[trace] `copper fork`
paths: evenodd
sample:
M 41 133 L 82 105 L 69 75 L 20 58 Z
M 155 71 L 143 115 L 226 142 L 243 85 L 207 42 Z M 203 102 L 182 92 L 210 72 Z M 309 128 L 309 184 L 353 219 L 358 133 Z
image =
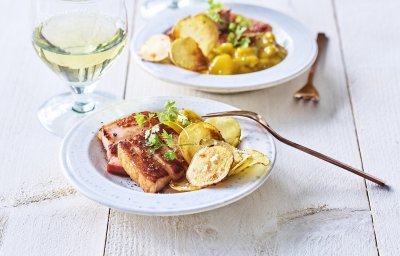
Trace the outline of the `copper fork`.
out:
M 203 117 L 229 116 L 240 116 L 248 118 L 257 122 L 264 128 L 274 137 L 281 142 L 306 153 L 325 161 L 330 163 L 364 178 L 381 186 L 386 186 L 385 182 L 382 180 L 369 174 L 362 171 L 330 157 L 311 149 L 291 141 L 279 135 L 276 131 L 272 129 L 262 116 L 254 112 L 250 111 L 238 110 L 240 111 L 230 111 L 211 113 L 204 115 Z
M 320 56 L 326 44 L 327 40 L 328 39 L 324 33 L 318 33 L 317 38 L 318 51 L 317 56 L 315 61 L 311 67 L 308 78 L 307 83 L 298 91 L 294 94 L 294 98 L 298 100 L 301 99 L 308 101 L 310 100 L 314 102 L 318 102 L 320 98 L 319 92 L 318 91 L 315 87 L 313 83 L 313 80 L 314 76 Z

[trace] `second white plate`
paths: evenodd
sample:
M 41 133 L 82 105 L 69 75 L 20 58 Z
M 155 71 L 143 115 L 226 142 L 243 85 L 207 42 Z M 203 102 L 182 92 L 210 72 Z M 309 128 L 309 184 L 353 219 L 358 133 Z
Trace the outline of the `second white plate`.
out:
M 230 93 L 260 89 L 278 85 L 295 78 L 308 71 L 315 59 L 317 54 L 317 47 L 314 36 L 300 23 L 292 18 L 280 12 L 264 7 L 244 4 L 232 3 L 225 3 L 236 13 L 241 14 L 247 17 L 266 22 L 272 25 L 274 34 L 276 35 L 277 41 L 287 49 L 288 55 L 281 63 L 271 68 L 253 73 L 245 74 L 224 76 L 201 74 L 183 69 L 172 65 L 154 63 L 142 61 L 138 53 L 138 51 L 145 41 L 154 35 L 164 33 L 178 21 L 183 18 L 203 11 L 207 9 L 207 4 L 198 4 L 177 10 L 167 11 L 150 20 L 135 36 L 131 46 L 132 55 L 137 63 L 146 71 L 152 75 L 160 79 L 188 86 L 199 90 L 222 93 Z

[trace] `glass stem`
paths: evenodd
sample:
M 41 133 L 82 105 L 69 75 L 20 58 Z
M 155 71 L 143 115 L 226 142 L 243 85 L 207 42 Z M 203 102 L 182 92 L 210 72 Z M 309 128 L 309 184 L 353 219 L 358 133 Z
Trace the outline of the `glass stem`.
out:
M 72 108 L 75 112 L 81 113 L 85 113 L 91 111 L 95 108 L 95 104 L 91 98 L 91 94 L 96 86 L 95 82 L 92 84 L 83 86 L 71 85 L 70 86 L 71 89 L 73 93 L 74 102 Z
M 178 9 L 183 7 L 189 5 L 189 4 L 191 0 L 172 0 L 171 4 L 170 4 L 169 8 L 174 9 Z
M 170 7 L 172 9 L 178 9 L 179 7 L 179 2 L 181 1 L 177 0 L 172 0 Z
M 175 10 L 181 8 L 188 5 L 192 0 L 148 0 L 144 2 L 144 3 L 141 7 L 141 13 L 144 18 L 150 18 L 167 9 L 170 9 Z M 203 1 L 205 0 L 200 0 Z

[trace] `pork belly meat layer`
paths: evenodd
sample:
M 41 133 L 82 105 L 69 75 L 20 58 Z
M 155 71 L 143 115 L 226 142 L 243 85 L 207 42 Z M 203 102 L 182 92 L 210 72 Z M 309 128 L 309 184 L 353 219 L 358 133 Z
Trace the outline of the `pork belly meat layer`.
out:
M 163 189 L 169 182 L 171 178 L 166 170 L 154 159 L 152 155 L 143 150 L 144 142 L 144 136 L 137 136 L 132 139 L 130 139 L 123 141 L 118 144 L 118 157 L 122 165 L 126 172 L 145 192 L 149 192 L 154 193 L 159 191 Z
M 127 175 L 122 166 L 118 158 L 118 143 L 123 140 L 134 137 L 136 135 L 142 133 L 151 126 L 153 126 L 159 123 L 159 121 L 157 117 L 152 118 L 151 121 L 139 126 L 134 118 L 135 114 L 132 114 L 128 116 L 117 120 L 101 127 L 98 134 L 98 138 L 101 140 L 106 151 L 108 163 L 107 164 L 107 171 L 114 174 L 121 175 Z M 147 117 L 152 112 L 139 112 Z
M 187 168 L 188 170 L 188 165 L 181 152 L 178 148 L 171 148 L 166 146 L 162 146 L 154 153 L 154 157 L 164 168 L 169 174 L 174 181 L 181 179 L 185 175 Z M 161 134 L 164 129 L 168 134 L 172 135 L 175 144 L 177 144 L 179 134 L 174 131 L 173 129 L 163 123 L 159 124 Z M 175 152 L 175 160 L 166 160 L 164 156 L 165 153 L 171 150 Z M 161 138 L 161 136 L 159 133 L 159 137 Z
M 167 141 L 163 141 L 162 133 L 165 131 L 171 136 L 176 145 L 179 134 L 167 125 L 160 123 L 157 117 L 153 117 L 150 122 L 147 122 L 139 126 L 135 119 L 135 113 L 124 118 L 122 118 L 104 126 L 100 130 L 98 136 L 102 142 L 107 154 L 107 171 L 114 174 L 130 176 L 145 192 L 157 192 L 161 190 L 172 180 L 178 180 L 184 176 L 188 166 L 181 153 L 178 147 L 167 147 Z M 157 125 L 158 126 L 157 133 L 162 145 L 153 153 L 151 149 L 146 143 L 146 130 L 148 137 L 149 129 Z M 165 153 L 171 150 L 175 152 L 175 159 L 166 160 Z M 140 114 L 148 116 L 152 112 L 141 112 Z
M 118 147 L 118 157 L 123 167 L 129 176 L 146 192 L 157 192 L 164 188 L 170 180 L 178 180 L 184 176 L 188 166 L 186 162 L 180 154 L 178 148 L 176 151 L 176 158 L 172 160 L 165 159 L 164 154 L 166 152 L 173 149 L 164 145 L 152 153 L 150 149 L 146 144 L 144 132 L 129 139 L 119 142 Z M 161 131 L 168 129 L 164 127 Z M 170 134 L 175 131 L 170 131 Z

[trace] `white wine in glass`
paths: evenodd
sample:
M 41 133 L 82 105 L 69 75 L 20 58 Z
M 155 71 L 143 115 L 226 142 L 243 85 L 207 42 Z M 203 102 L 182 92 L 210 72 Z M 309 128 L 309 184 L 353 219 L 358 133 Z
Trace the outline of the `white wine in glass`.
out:
M 32 37 L 32 43 L 36 52 L 45 64 L 67 83 L 72 90 L 72 96 L 64 94 L 53 98 L 46 102 L 39 110 L 39 118 L 43 125 L 50 131 L 61 136 L 87 113 L 95 109 L 96 105 L 110 100 L 104 95 L 93 93 L 96 83 L 119 55 L 123 50 L 127 40 L 126 8 L 123 0 L 83 0 L 79 1 L 67 0 L 36 0 L 35 19 Z

